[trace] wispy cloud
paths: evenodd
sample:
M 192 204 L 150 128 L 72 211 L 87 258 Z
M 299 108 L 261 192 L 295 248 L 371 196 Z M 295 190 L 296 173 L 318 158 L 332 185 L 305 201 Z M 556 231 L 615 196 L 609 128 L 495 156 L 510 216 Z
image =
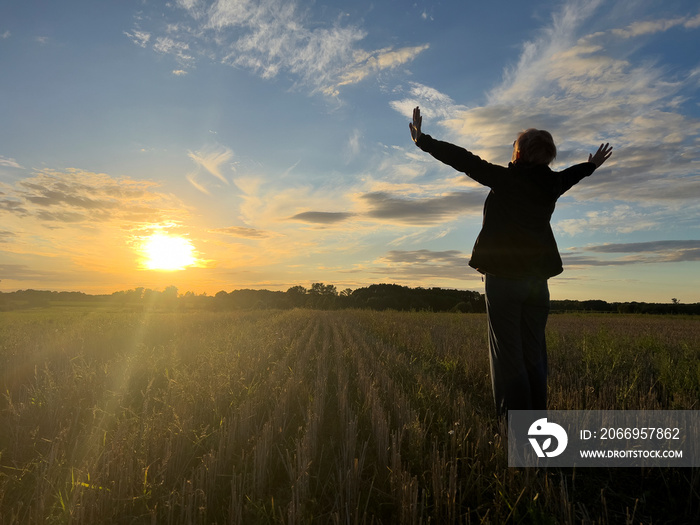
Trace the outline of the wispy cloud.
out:
M 153 49 L 158 52 L 164 54 L 170 54 L 176 57 L 181 64 L 186 66 L 193 63 L 195 59 L 190 53 L 190 47 L 188 43 L 165 36 L 158 36 L 154 42 Z
M 345 148 L 345 156 L 346 162 L 350 162 L 355 158 L 361 153 L 361 140 L 362 136 L 360 130 L 354 129 L 351 133 L 348 139 L 347 144 Z
M 456 117 L 459 113 L 467 110 L 467 107 L 456 103 L 451 97 L 433 88 L 417 82 L 410 82 L 408 90 L 403 99 L 391 101 L 390 106 L 401 114 L 410 117 L 415 106 L 420 106 L 422 114 L 427 123 L 429 121 L 443 122 Z
M 484 196 L 481 192 L 461 192 L 453 191 L 427 197 L 425 189 L 417 195 L 402 195 L 401 190 L 395 188 L 396 191 L 353 192 L 348 188 L 347 193 L 353 196 L 354 205 L 351 210 L 339 212 L 317 211 L 310 210 L 294 214 L 286 220 L 298 221 L 321 225 L 334 225 L 351 221 L 353 225 L 347 228 L 356 228 L 358 223 L 371 224 L 380 223 L 412 228 L 428 228 L 451 222 L 466 214 L 480 214 Z M 414 191 L 417 186 L 411 186 Z
M 15 159 L 6 157 L 0 156 L 0 167 L 8 167 L 13 168 L 22 169 L 22 167 Z
M 383 192 L 373 192 L 361 196 L 360 199 L 367 205 L 368 209 L 365 213 L 367 217 L 381 221 L 418 226 L 427 226 L 439 224 L 454 220 L 466 213 L 480 212 L 483 205 L 483 195 L 479 192 L 452 192 L 439 196 L 409 199 Z
M 372 273 L 383 275 L 390 275 L 392 279 L 401 280 L 411 282 L 440 279 L 454 280 L 463 282 L 470 277 L 467 273 L 469 256 L 458 250 L 434 251 L 422 249 L 413 251 L 393 250 L 373 262 L 374 266 Z
M 678 17 L 671 19 L 666 19 L 642 21 L 635 22 L 624 28 L 613 29 L 612 33 L 623 38 L 631 38 L 663 32 L 675 27 L 681 26 L 687 29 L 694 29 L 700 27 L 700 14 L 693 16 Z
M 11 185 L 4 185 L 2 189 L 3 196 L 0 209 L 18 218 L 34 216 L 44 221 L 91 224 L 116 220 L 126 223 L 156 223 L 181 217 L 186 213 L 183 206 L 172 197 L 158 192 L 156 183 L 148 181 L 138 181 L 126 178 L 116 179 L 104 174 L 98 174 L 75 169 L 65 171 L 45 170 Z
M 697 71 L 673 72 L 655 61 L 634 59 L 633 51 L 639 47 L 639 40 L 657 32 L 674 30 L 697 31 L 700 24 L 698 15 L 648 22 L 629 21 L 620 28 L 589 32 L 596 24 L 596 18 L 605 7 L 600 1 L 568 0 L 536 37 L 524 44 L 518 62 L 505 70 L 503 81 L 488 93 L 487 104 L 469 107 L 456 104 L 449 97 L 431 92 L 430 88 L 417 84 L 410 85 L 410 97 L 391 103 L 396 110 L 407 116 L 416 103 L 426 107 L 424 128 L 428 132 L 439 124 L 446 127 L 446 139 L 461 142 L 491 162 L 508 163 L 512 140 L 518 131 L 531 127 L 551 130 L 559 147 L 558 167 L 584 161 L 600 142 L 611 142 L 615 148 L 614 155 L 604 168 L 606 175 L 594 175 L 572 194 L 581 199 L 617 199 L 629 202 L 670 201 L 696 201 L 700 190 L 697 160 L 700 156 L 700 121 L 683 110 L 683 90 L 697 87 Z M 624 16 L 635 17 L 633 5 Z
M 637 253 L 642 252 L 665 253 L 672 251 L 683 251 L 700 249 L 700 240 L 658 240 L 654 241 L 631 243 L 612 243 L 587 247 L 587 250 L 602 253 Z
M 207 195 L 211 195 L 211 193 L 207 187 L 203 184 L 199 182 L 197 173 L 186 173 L 186 178 L 194 188 Z
M 44 280 L 48 278 L 55 278 L 58 274 L 54 271 L 38 269 L 24 264 L 0 264 L 0 274 L 5 281 L 20 281 L 34 279 Z
M 14 232 L 6 231 L 0 231 L 0 243 L 5 242 L 6 242 L 16 236 Z
M 563 265 L 566 269 L 603 266 L 621 266 L 635 264 L 641 262 L 639 258 L 615 259 L 602 259 L 592 256 L 582 254 L 578 252 L 570 252 L 561 254 Z
M 156 34 L 152 48 L 158 52 L 174 55 L 184 67 L 194 65 L 195 56 L 205 56 L 233 66 L 249 69 L 264 78 L 272 78 L 284 73 L 291 75 L 295 86 L 308 88 L 315 93 L 337 96 L 342 86 L 359 82 L 371 75 L 407 64 L 428 47 L 423 45 L 367 51 L 357 46 L 368 34 L 357 25 L 342 25 L 338 20 L 325 23 L 310 19 L 309 13 L 293 1 L 273 0 L 262 2 L 235 0 L 218 0 L 211 2 L 187 0 L 176 2 L 177 10 L 168 12 L 170 18 L 186 17 L 147 32 L 139 27 L 126 34 L 135 44 L 144 47 L 151 41 L 152 34 Z
M 216 229 L 210 230 L 210 233 L 220 234 L 229 236 L 253 239 L 257 239 L 268 238 L 276 235 L 276 233 L 257 229 L 245 227 L 237 227 L 216 228 Z
M 187 174 L 186 178 L 195 188 L 204 193 L 209 195 L 210 191 L 205 183 L 201 181 L 200 173 L 203 171 L 215 177 L 226 185 L 230 184 L 227 178 L 222 173 L 222 167 L 231 160 L 234 154 L 232 150 L 223 146 L 218 145 L 214 146 L 209 146 L 196 151 L 188 151 L 189 158 L 194 161 L 199 170 Z
M 123 32 L 132 42 L 140 47 L 145 48 L 150 40 L 151 36 L 149 33 L 136 29 L 131 32 Z
M 332 224 L 344 221 L 353 216 L 355 214 L 343 212 L 329 212 L 309 211 L 296 214 L 288 220 L 292 220 L 318 224 Z
M 345 72 L 340 74 L 340 80 L 337 85 L 339 87 L 344 85 L 358 83 L 370 75 L 382 71 L 395 68 L 411 61 L 419 54 L 429 48 L 428 44 L 423 45 L 403 48 L 396 50 L 390 48 L 379 50 L 372 52 L 358 51 L 355 55 L 355 61 L 347 66 Z
M 643 258 L 639 262 L 649 262 L 653 263 L 662 262 L 695 262 L 700 261 L 700 240 L 660 240 L 634 243 L 619 243 L 590 246 L 586 248 L 589 252 L 604 253 L 621 253 L 644 254 Z
M 575 248 L 561 255 L 564 262 L 567 267 L 603 266 L 613 266 L 637 264 L 650 264 L 688 262 L 700 262 L 700 240 L 659 240 L 653 241 L 630 243 L 612 243 Z M 621 257 L 614 258 L 586 255 L 586 253 L 601 254 L 605 256 L 612 254 L 628 254 Z
M 628 205 L 620 204 L 609 210 L 594 210 L 585 212 L 581 218 L 557 221 L 553 226 L 555 231 L 574 236 L 585 232 L 589 233 L 597 231 L 601 232 L 630 233 L 636 231 L 658 229 L 663 221 L 667 216 L 660 217 L 655 213 L 645 210 L 636 210 Z

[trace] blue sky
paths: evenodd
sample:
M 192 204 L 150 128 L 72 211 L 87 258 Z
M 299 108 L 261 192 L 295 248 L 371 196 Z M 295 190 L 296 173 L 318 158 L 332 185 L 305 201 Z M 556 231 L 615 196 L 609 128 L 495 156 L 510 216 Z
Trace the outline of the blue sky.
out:
M 462 145 L 494 163 L 507 164 L 516 132 L 531 126 L 551 131 L 559 149 L 555 170 L 586 160 L 602 141 L 615 146 L 612 159 L 560 199 L 552 222 L 566 271 L 549 282 L 553 298 L 699 302 L 700 293 L 700 8 L 695 0 L 619 1 L 459 2 L 318 2 L 275 0 L 48 2 L 9 0 L 0 5 L 0 259 L 0 291 L 32 288 L 106 293 L 140 286 L 212 293 L 240 288 L 282 289 L 321 281 L 352 289 L 378 282 L 483 290 L 480 275 L 467 266 L 487 190 L 421 152 L 412 144 L 407 126 L 414 105 L 422 107 L 424 133 Z M 187 240 L 194 258 L 180 271 L 162 271 L 144 265 L 145 245 L 154 233 Z

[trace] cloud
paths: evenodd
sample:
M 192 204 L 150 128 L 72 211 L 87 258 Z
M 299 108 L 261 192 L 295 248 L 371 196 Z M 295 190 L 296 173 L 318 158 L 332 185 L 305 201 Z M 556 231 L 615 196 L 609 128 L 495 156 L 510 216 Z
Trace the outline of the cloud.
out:
M 137 30 L 135 30 L 130 33 L 125 31 L 124 33 L 132 42 L 140 47 L 145 48 L 150 40 L 151 36 L 149 33 Z
M 104 174 L 98 174 L 76 169 L 71 169 L 66 171 L 44 170 L 29 178 L 19 181 L 13 186 L 6 185 L 0 205 L 0 210 L 18 218 L 35 217 L 43 221 L 63 223 L 77 223 L 90 224 L 118 220 L 124 223 L 155 223 L 180 218 L 187 213 L 182 205 L 171 196 L 167 196 L 156 191 L 157 184 L 149 181 L 138 181 L 127 178 L 116 179 Z
M 700 240 L 661 240 L 635 243 L 608 244 L 586 247 L 588 251 L 599 253 L 634 253 L 651 254 L 644 262 L 677 262 L 700 261 Z
M 190 53 L 190 47 L 188 43 L 181 41 L 174 40 L 173 38 L 160 36 L 156 38 L 153 48 L 157 53 L 168 54 L 175 56 L 178 62 L 184 67 L 191 66 L 194 62 L 195 58 Z
M 437 251 L 432 251 L 424 249 L 413 251 L 403 251 L 397 250 L 391 251 L 381 259 L 384 262 L 398 264 L 438 264 L 463 265 L 468 262 L 466 256 L 461 252 L 457 250 Z
M 0 275 L 2 275 L 2 279 L 11 281 L 16 280 L 22 281 L 23 280 L 52 278 L 56 276 L 57 272 L 55 272 L 32 268 L 30 266 L 22 264 L 0 264 Z
M 434 251 L 424 249 L 413 251 L 392 250 L 382 257 L 374 261 L 373 273 L 390 276 L 394 279 L 408 281 L 418 281 L 440 279 L 449 279 L 463 281 L 475 276 L 475 272 L 468 266 L 469 256 L 457 250 Z
M 700 13 L 693 17 L 686 20 L 683 25 L 687 29 L 694 29 L 700 27 Z
M 478 192 L 452 192 L 434 197 L 408 199 L 399 197 L 385 192 L 374 192 L 361 195 L 360 200 L 370 208 L 363 214 L 367 217 L 384 221 L 412 225 L 429 226 L 453 220 L 464 214 L 480 211 L 483 205 L 483 195 Z
M 7 242 L 11 239 L 15 237 L 15 233 L 14 233 L 10 231 L 4 231 L 0 230 L 0 243 Z
M 36 217 L 41 220 L 51 222 L 53 221 L 63 223 L 78 223 L 85 222 L 86 216 L 78 212 L 64 211 L 56 211 L 38 210 L 36 213 Z
M 349 162 L 358 156 L 361 152 L 361 146 L 360 141 L 362 137 L 360 130 L 354 129 L 350 135 L 347 143 L 345 149 L 345 154 L 346 162 Z
M 663 32 L 675 27 L 682 26 L 688 29 L 692 29 L 700 27 L 700 14 L 693 17 L 688 16 L 684 17 L 678 17 L 671 19 L 666 19 L 643 21 L 638 21 L 631 24 L 624 28 L 612 29 L 613 34 L 622 38 L 633 38 L 641 36 L 651 35 L 656 33 Z
M 700 240 L 660 240 L 634 243 L 605 244 L 596 246 L 587 247 L 587 250 L 596 252 L 607 253 L 628 253 L 651 252 L 665 252 L 669 250 L 688 250 L 700 248 Z
M 394 50 L 390 48 L 370 52 L 358 51 L 355 55 L 355 62 L 346 67 L 346 71 L 340 74 L 340 80 L 337 85 L 339 87 L 345 85 L 358 83 L 370 75 L 382 71 L 392 69 L 411 61 L 419 54 L 429 48 L 428 44 L 418 46 L 402 48 L 398 50 Z
M 337 224 L 353 219 L 364 222 L 379 222 L 412 227 L 430 227 L 452 221 L 465 214 L 472 213 L 480 213 L 483 205 L 483 194 L 479 192 L 449 192 L 435 196 L 427 197 L 407 197 L 385 191 L 375 191 L 366 193 L 358 193 L 353 197 L 359 206 L 357 210 L 350 212 L 305 211 L 291 216 L 288 220 L 299 221 L 323 225 Z
M 452 98 L 436 89 L 417 82 L 410 82 L 408 91 L 405 98 L 399 100 L 391 101 L 390 106 L 398 112 L 410 118 L 415 107 L 420 105 L 422 117 L 427 121 L 444 120 L 453 118 L 459 113 L 468 109 L 466 106 L 456 104 Z
M 355 214 L 342 212 L 318 212 L 310 211 L 296 214 L 288 219 L 299 221 L 318 224 L 333 224 L 344 221 L 353 216 Z
M 593 266 L 620 266 L 634 264 L 641 262 L 638 258 L 630 259 L 619 259 L 609 260 L 601 259 L 590 256 L 583 255 L 579 253 L 566 253 L 561 255 L 564 268 L 586 267 Z
M 197 174 L 193 173 L 189 173 L 185 176 L 189 183 L 198 190 L 203 193 L 207 195 L 211 195 L 211 193 L 204 184 L 200 183 L 197 177 Z
M 188 156 L 201 168 L 229 186 L 229 181 L 221 172 L 221 166 L 233 157 L 233 151 L 228 148 L 221 146 L 210 146 L 194 152 L 188 152 Z M 188 180 L 201 190 L 203 188 L 195 184 L 188 176 Z
M 21 217 L 27 215 L 28 213 L 27 209 L 23 205 L 22 201 L 12 197 L 7 197 L 3 198 L 0 198 L 0 211 L 5 211 L 10 212 Z
M 617 199 L 633 202 L 696 200 L 700 187 L 697 164 L 700 153 L 700 120 L 683 112 L 683 90 L 697 88 L 697 71 L 672 71 L 652 60 L 637 59 L 635 53 L 642 39 L 653 33 L 681 26 L 690 31 L 699 28 L 698 16 L 673 18 L 652 22 L 621 24 L 622 28 L 591 32 L 584 31 L 597 23 L 598 10 L 607 8 L 599 1 L 589 2 L 570 0 L 552 18 L 552 23 L 541 29 L 537 36 L 523 45 L 518 62 L 504 71 L 503 81 L 488 93 L 486 103 L 471 107 L 456 104 L 448 97 L 419 84 L 411 84 L 408 97 L 391 103 L 393 108 L 405 115 L 419 102 L 430 126 L 440 125 L 446 128 L 446 139 L 463 144 L 489 161 L 504 164 L 508 162 L 511 152 L 510 145 L 518 131 L 531 127 L 551 130 L 559 147 L 559 154 L 555 168 L 584 161 L 598 144 L 609 141 L 615 148 L 613 155 L 600 172 L 582 182 L 573 194 L 578 199 Z M 624 16 L 635 17 L 634 9 L 628 9 Z
M 0 34 L 0 38 L 5 39 L 6 39 L 10 38 L 11 34 L 12 33 L 8 30 L 7 30 Z
M 267 79 L 276 77 L 281 73 L 290 74 L 295 85 L 310 88 L 313 93 L 322 93 L 329 96 L 337 96 L 340 87 L 362 81 L 368 76 L 404 65 L 426 49 L 427 45 L 411 46 L 395 49 L 390 47 L 368 52 L 358 47 L 358 43 L 367 36 L 365 31 L 354 25 L 342 25 L 337 21 L 326 23 L 311 19 L 308 11 L 300 8 L 297 2 L 285 0 L 270 0 L 266 2 L 256 2 L 245 0 L 218 0 L 211 2 L 189 0 L 177 2 L 178 11 L 170 11 L 168 18 L 184 15 L 177 23 L 167 23 L 163 29 L 155 29 L 150 33 L 138 29 L 126 34 L 137 45 L 144 46 L 149 42 L 151 33 L 158 33 L 152 48 L 160 53 L 173 54 L 186 68 L 194 65 L 194 55 L 207 57 L 235 67 L 246 68 Z
M 242 227 L 229 227 L 225 228 L 221 228 L 210 230 L 210 233 L 213 233 L 245 238 L 254 239 L 267 238 L 275 235 L 274 233 L 252 228 Z
M 700 240 L 659 240 L 653 241 L 630 243 L 613 243 L 575 248 L 568 253 L 562 254 L 562 258 L 566 266 L 610 266 L 636 264 L 676 263 L 681 262 L 700 262 Z M 602 258 L 582 254 L 581 251 L 590 253 L 605 254 L 630 254 L 620 258 Z
M 0 167 L 8 167 L 12 168 L 23 169 L 23 168 L 15 159 L 6 157 L 0 156 Z
M 658 229 L 663 218 L 646 210 L 637 211 L 628 205 L 617 205 L 611 210 L 595 210 L 586 212 L 582 218 L 561 220 L 556 222 L 553 226 L 554 230 L 574 236 L 586 232 L 599 231 L 623 233 L 630 233 L 636 231 Z

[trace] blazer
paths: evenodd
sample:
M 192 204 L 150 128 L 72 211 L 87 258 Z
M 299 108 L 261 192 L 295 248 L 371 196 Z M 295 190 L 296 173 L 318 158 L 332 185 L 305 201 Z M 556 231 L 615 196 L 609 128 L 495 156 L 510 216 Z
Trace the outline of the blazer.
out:
M 482 228 L 474 245 L 469 265 L 482 273 L 488 273 L 501 277 L 517 279 L 531 277 L 547 278 L 560 274 L 563 270 L 562 262 L 550 223 L 557 199 L 583 178 L 592 174 L 597 167 L 591 162 L 577 164 L 559 172 L 552 171 L 548 166 L 523 163 L 519 161 L 505 167 L 489 163 L 461 147 L 434 139 L 430 135 L 422 134 L 416 144 L 419 148 L 490 189 L 484 205 Z

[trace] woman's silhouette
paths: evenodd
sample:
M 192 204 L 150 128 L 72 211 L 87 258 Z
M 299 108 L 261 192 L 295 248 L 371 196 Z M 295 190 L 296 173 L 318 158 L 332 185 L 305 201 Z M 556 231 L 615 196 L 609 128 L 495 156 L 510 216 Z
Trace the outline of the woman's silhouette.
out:
M 556 156 L 556 148 L 551 134 L 544 130 L 530 129 L 520 133 L 513 144 L 512 160 L 507 167 L 490 164 L 463 148 L 435 139 L 421 132 L 422 117 L 417 106 L 413 113 L 413 122 L 409 123 L 412 138 L 419 148 L 491 189 L 484 205 L 482 229 L 475 243 L 469 264 L 485 276 L 492 386 L 497 413 L 506 416 L 508 410 L 546 410 L 547 388 L 547 360 L 545 328 L 549 311 L 549 293 L 547 280 L 563 271 L 562 263 L 550 223 L 557 199 L 583 178 L 590 175 L 610 157 L 612 150 L 608 143 L 603 145 L 583 163 L 572 166 L 560 172 L 552 171 L 549 166 Z

